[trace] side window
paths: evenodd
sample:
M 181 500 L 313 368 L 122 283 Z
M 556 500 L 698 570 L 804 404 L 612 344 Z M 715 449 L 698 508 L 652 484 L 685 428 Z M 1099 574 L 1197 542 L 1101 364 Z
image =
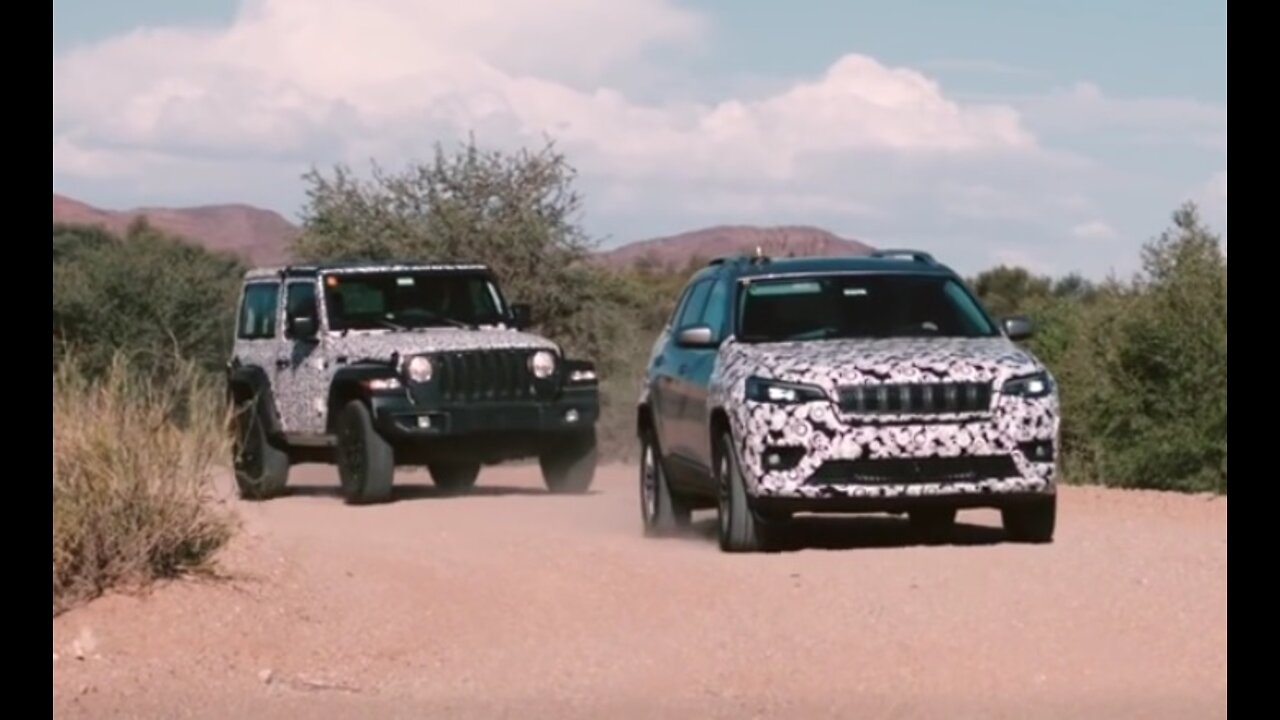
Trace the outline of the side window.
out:
M 315 282 L 307 281 L 305 282 L 292 282 L 287 285 L 286 306 L 287 317 L 293 317 L 304 316 L 317 317 Z
M 701 315 L 700 324 L 708 325 L 712 330 L 716 338 L 723 337 L 728 307 L 727 300 L 729 286 L 727 279 L 721 278 L 712 286 L 706 303 Z
M 275 337 L 276 317 L 279 295 L 279 284 L 275 282 L 257 282 L 245 286 L 238 323 L 238 338 L 245 340 L 269 339 Z
M 693 286 L 689 285 L 683 289 L 666 323 L 674 329 L 677 320 L 687 304 L 693 290 Z
M 711 286 L 711 280 L 702 280 L 695 285 L 686 302 L 680 311 L 677 321 L 674 326 L 677 331 L 695 323 L 701 314 Z

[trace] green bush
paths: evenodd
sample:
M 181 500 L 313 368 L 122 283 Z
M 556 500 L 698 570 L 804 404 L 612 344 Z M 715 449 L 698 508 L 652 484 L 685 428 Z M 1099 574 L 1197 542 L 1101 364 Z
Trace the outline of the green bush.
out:
M 108 370 L 117 351 L 127 353 L 136 371 L 160 374 L 172 371 L 189 358 L 208 371 L 221 367 L 229 357 L 235 307 L 244 266 L 233 257 L 215 253 L 150 228 L 145 222 L 137 222 L 122 239 L 94 227 L 55 225 L 53 243 L 53 325 L 56 363 L 66 352 L 75 352 L 80 369 L 95 376 Z
M 1109 486 L 1193 491 L 1226 492 L 1226 265 L 1219 238 L 1202 225 L 1194 205 L 1186 204 L 1173 214 L 1173 226 L 1143 247 L 1143 270 L 1128 283 L 1113 280 L 1095 287 L 1070 276 L 1055 283 L 1018 269 L 998 268 L 970 281 L 986 302 L 1003 314 L 1018 312 L 1032 315 L 1039 329 L 1030 346 L 1058 377 L 1063 401 L 1063 469 L 1068 481 L 1101 483 Z

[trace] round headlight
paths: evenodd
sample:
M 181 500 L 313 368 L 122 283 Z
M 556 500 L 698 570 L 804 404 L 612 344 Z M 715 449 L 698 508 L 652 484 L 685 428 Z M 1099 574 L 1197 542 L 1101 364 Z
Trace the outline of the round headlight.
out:
M 433 367 L 428 357 L 422 356 L 415 356 L 408 362 L 407 371 L 410 379 L 415 382 L 421 383 L 429 381 L 432 377 L 433 371 Z
M 531 355 L 529 361 L 529 366 L 530 370 L 536 378 L 544 379 L 550 376 L 555 370 L 555 356 L 550 352 L 545 350 L 541 350 Z

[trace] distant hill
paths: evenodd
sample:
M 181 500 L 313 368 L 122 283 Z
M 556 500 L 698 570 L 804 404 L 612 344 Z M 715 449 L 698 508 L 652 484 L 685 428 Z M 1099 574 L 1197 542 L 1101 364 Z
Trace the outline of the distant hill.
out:
M 677 268 L 686 266 L 692 259 L 738 254 L 753 254 L 758 250 L 770 256 L 857 255 L 869 253 L 874 248 L 859 241 L 840 237 L 823 229 L 807 226 L 785 226 L 769 227 L 724 225 L 669 236 L 634 242 L 600 253 L 601 260 L 610 266 L 621 267 L 641 262 L 659 267 Z
M 101 209 L 56 193 L 53 197 L 53 222 L 98 225 L 117 233 L 123 233 L 133 221 L 144 215 L 154 228 L 184 237 L 206 248 L 234 253 L 254 264 L 269 264 L 281 262 L 287 257 L 289 244 L 298 232 L 298 228 L 276 212 L 242 204 L 213 205 L 182 208 L 138 208 L 121 211 Z
M 300 229 L 276 212 L 244 204 L 228 204 L 179 208 L 147 207 L 120 211 L 103 209 L 54 193 L 54 222 L 100 225 L 120 234 L 137 218 L 145 216 L 151 225 L 163 231 L 184 237 L 207 248 L 235 253 L 251 263 L 261 265 L 287 262 L 289 245 Z M 670 236 L 637 241 L 599 252 L 598 259 L 606 265 L 617 268 L 643 262 L 659 267 L 682 268 L 695 258 L 709 258 L 740 253 L 752 255 L 757 249 L 774 256 L 844 255 L 868 253 L 872 247 L 860 241 L 841 237 L 823 229 L 809 226 L 779 226 L 773 227 L 724 225 L 701 229 Z

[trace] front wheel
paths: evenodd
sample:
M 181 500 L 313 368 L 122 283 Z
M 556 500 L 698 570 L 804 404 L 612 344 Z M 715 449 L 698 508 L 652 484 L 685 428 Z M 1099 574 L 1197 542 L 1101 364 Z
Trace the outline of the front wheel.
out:
M 718 440 L 716 459 L 716 477 L 718 488 L 718 537 L 721 550 L 727 552 L 754 552 L 772 549 L 775 528 L 768 518 L 757 513 L 749 506 L 746 488 L 729 433 L 725 432 Z
M 466 493 L 474 487 L 481 467 L 480 463 L 433 463 L 428 465 L 428 469 L 435 485 L 445 494 L 454 495 Z
M 596 431 L 592 428 L 549 440 L 548 445 L 539 456 L 539 462 L 545 485 L 551 493 L 564 494 L 578 494 L 586 492 L 593 482 L 598 459 Z
M 394 455 L 392 447 L 374 428 L 370 411 L 363 402 L 354 399 L 344 407 L 338 420 L 338 445 L 337 449 L 338 467 L 344 499 L 349 504 L 365 504 L 390 501 L 394 472 Z

